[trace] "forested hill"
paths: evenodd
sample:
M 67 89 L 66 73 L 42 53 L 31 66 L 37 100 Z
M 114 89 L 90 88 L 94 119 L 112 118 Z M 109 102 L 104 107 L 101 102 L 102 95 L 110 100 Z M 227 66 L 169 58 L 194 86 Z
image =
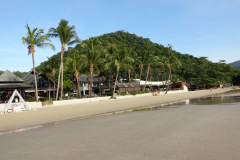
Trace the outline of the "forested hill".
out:
M 240 69 L 240 60 L 238 61 L 236 61 L 228 64 L 235 68 L 238 69 Z
M 124 31 L 118 31 L 111 33 L 106 34 L 93 38 L 98 40 L 100 45 L 99 50 L 101 53 L 101 57 L 106 58 L 102 65 L 101 73 L 100 74 L 108 78 L 109 74 L 109 70 L 104 69 L 104 65 L 110 61 L 105 55 L 109 54 L 109 48 L 113 47 L 119 50 L 127 50 L 129 56 L 135 60 L 133 64 L 131 64 L 131 78 L 139 78 L 140 73 L 139 64 L 139 60 L 142 55 L 146 55 L 142 74 L 142 81 L 146 78 L 147 63 L 151 64 L 149 80 L 166 80 L 169 76 L 169 67 L 171 63 L 173 73 L 172 77 L 172 81 L 186 81 L 190 82 L 195 85 L 204 87 L 207 86 L 216 86 L 220 83 L 233 83 L 232 80 L 233 76 L 238 76 L 233 67 L 227 64 L 222 62 L 216 63 L 207 60 L 207 57 L 200 57 L 198 58 L 191 55 L 186 54 L 182 54 L 176 51 L 172 50 L 172 46 L 163 46 L 163 45 L 151 42 L 150 39 L 137 36 Z M 83 48 L 81 43 L 73 47 L 69 47 L 67 51 L 65 51 L 64 58 L 64 79 L 69 78 L 72 71 L 71 67 L 67 63 L 68 60 L 74 57 L 74 53 L 78 55 L 83 55 L 89 52 L 89 49 Z M 53 60 L 56 65 L 54 68 L 58 70 L 60 63 L 60 52 L 55 55 L 51 57 L 51 60 L 43 62 L 37 68 L 38 72 L 39 71 L 47 72 Z M 127 73 L 127 69 L 122 66 L 120 73 L 120 77 L 124 77 L 128 78 Z M 89 68 L 85 68 L 80 70 L 80 74 L 89 74 Z M 152 62 L 147 61 L 149 57 L 156 57 L 150 61 Z M 83 43 L 89 43 L 89 39 L 82 42 Z M 94 72 L 96 75 L 96 68 Z

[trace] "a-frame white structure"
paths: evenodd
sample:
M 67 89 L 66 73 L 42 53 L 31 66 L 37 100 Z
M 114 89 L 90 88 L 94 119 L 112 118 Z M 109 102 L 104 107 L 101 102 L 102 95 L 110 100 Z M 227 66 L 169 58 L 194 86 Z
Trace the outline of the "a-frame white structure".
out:
M 26 102 L 24 100 L 17 90 L 15 90 L 12 95 L 8 102 L 4 108 L 4 113 L 7 113 L 10 108 L 10 107 L 15 96 L 18 96 L 20 100 L 20 101 L 23 105 L 26 111 L 27 110 L 31 110 L 31 108 L 27 106 Z

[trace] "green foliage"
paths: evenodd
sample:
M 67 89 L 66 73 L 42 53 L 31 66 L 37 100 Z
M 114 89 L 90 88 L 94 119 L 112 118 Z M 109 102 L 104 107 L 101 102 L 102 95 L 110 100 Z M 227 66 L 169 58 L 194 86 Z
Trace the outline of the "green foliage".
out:
M 49 100 L 49 98 L 47 97 L 41 97 L 40 99 L 39 97 L 39 101 L 44 102 Z
M 78 54 L 80 58 L 79 59 L 83 67 L 81 69 L 80 74 L 89 74 L 89 68 L 91 57 L 87 57 L 87 53 L 94 52 L 94 48 L 91 52 L 91 45 L 86 45 L 91 43 L 91 39 L 95 39 L 101 45 L 97 47 L 96 54 L 92 54 L 99 57 L 98 62 L 102 59 L 101 63 L 94 63 L 94 74 L 101 73 L 100 76 L 104 76 L 108 79 L 112 79 L 112 77 L 116 77 L 117 71 L 119 68 L 119 77 L 128 79 L 127 72 L 129 68 L 131 71 L 131 78 L 135 77 L 140 78 L 140 66 L 143 65 L 141 79 L 145 81 L 147 74 L 147 65 L 150 64 L 151 66 L 149 73 L 149 78 L 152 81 L 166 80 L 170 77 L 173 82 L 182 81 L 186 81 L 192 84 L 200 87 L 215 86 L 226 83 L 233 83 L 233 77 L 235 77 L 235 83 L 240 82 L 240 78 L 237 78 L 240 74 L 237 70 L 224 62 L 214 63 L 208 60 L 207 57 L 202 57 L 198 58 L 187 54 L 182 54 L 174 50 L 169 46 L 166 47 L 152 42 L 148 38 L 139 37 L 134 34 L 122 31 L 119 31 L 107 34 L 86 40 L 81 44 L 76 45 L 74 48 L 70 48 L 64 52 L 64 66 L 67 66 L 67 58 L 74 58 L 74 53 Z M 39 70 L 46 70 L 46 66 L 51 62 L 47 61 L 40 63 L 42 64 L 36 68 Z M 50 57 L 55 59 L 58 69 L 60 62 L 60 53 Z M 66 74 L 72 74 L 65 69 L 64 72 L 64 76 L 71 77 Z M 122 61 L 127 57 L 132 59 L 135 61 Z M 170 74 L 170 68 L 172 69 Z
M 131 95 L 135 95 L 139 94 L 150 93 L 150 91 L 148 90 L 144 90 L 146 91 L 138 91 L 130 92 Z
M 107 93 L 103 93 L 102 96 L 112 96 L 112 92 L 105 92 Z
M 117 95 L 122 96 L 124 96 L 128 94 L 125 92 L 119 92 L 121 93 L 117 93 Z

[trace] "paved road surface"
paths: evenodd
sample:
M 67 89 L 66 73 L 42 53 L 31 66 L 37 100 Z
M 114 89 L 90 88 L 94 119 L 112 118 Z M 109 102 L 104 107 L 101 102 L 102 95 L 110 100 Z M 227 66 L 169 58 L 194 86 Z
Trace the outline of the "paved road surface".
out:
M 18 133 L 5 134 L 0 136 L 0 159 L 17 160 L 59 160 L 63 159 L 72 160 L 149 160 L 183 160 L 187 159 L 192 160 L 240 160 L 240 106 L 234 105 L 204 106 L 192 106 L 174 106 L 153 111 L 142 111 L 105 116 L 72 121 L 53 125 L 46 126 Z

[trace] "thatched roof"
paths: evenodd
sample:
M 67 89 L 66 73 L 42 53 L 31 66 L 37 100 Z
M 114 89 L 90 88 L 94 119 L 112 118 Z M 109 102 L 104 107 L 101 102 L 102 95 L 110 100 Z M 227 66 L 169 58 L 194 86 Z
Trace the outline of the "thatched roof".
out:
M 24 82 L 24 80 L 18 77 L 8 70 L 7 69 L 4 73 L 3 72 L 1 76 L 0 74 L 0 83 L 20 83 Z
M 6 90 L 11 89 L 9 90 L 16 89 L 25 89 L 30 88 L 33 86 L 22 84 L 24 83 L 0 83 L 0 90 L 3 90 L 8 89 Z

